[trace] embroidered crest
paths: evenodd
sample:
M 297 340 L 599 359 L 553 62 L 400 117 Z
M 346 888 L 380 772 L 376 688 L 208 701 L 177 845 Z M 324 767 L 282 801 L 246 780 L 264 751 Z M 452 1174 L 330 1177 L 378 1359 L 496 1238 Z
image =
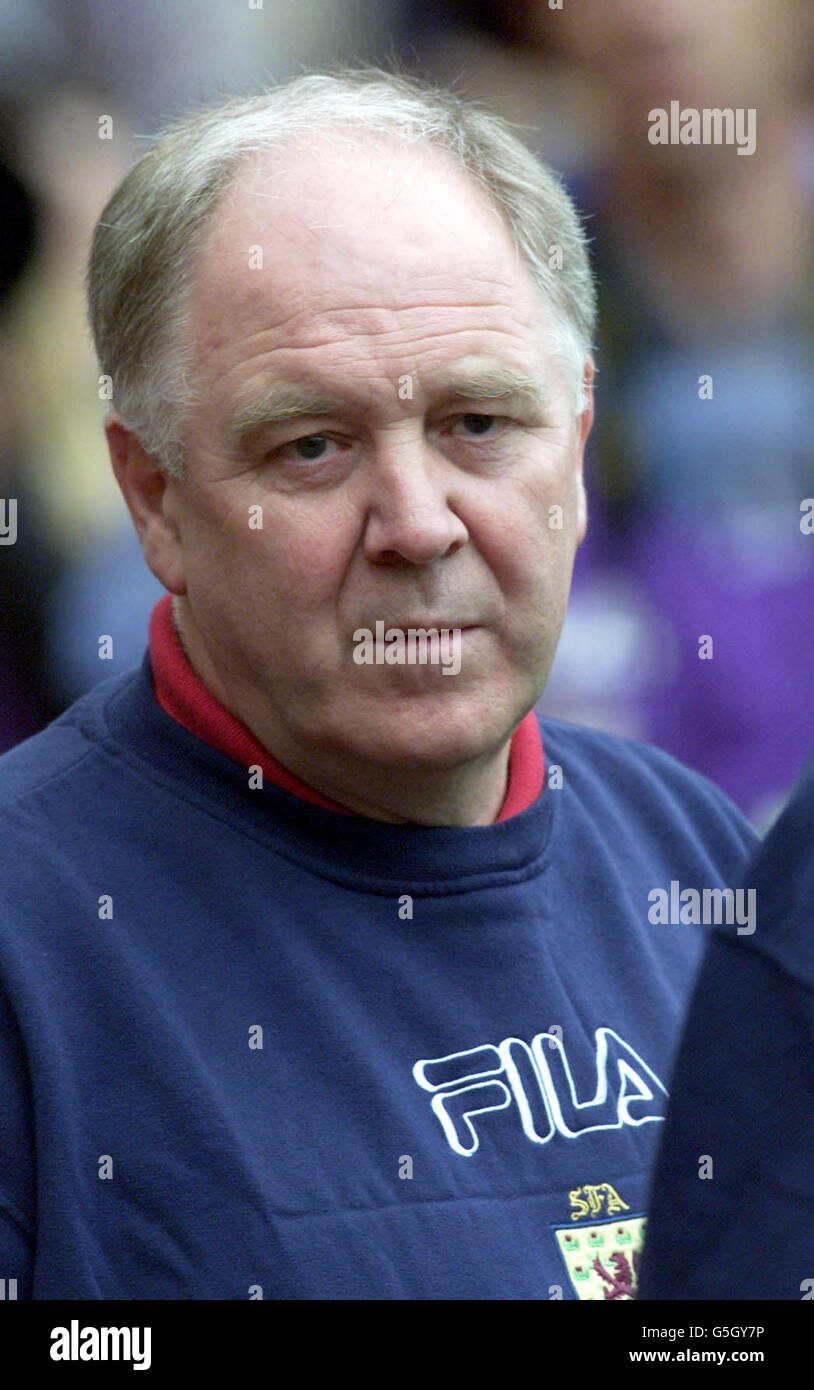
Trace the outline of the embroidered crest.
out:
M 629 1300 L 635 1296 L 646 1219 L 643 1215 L 551 1227 L 577 1299 L 591 1301 L 616 1299 Z

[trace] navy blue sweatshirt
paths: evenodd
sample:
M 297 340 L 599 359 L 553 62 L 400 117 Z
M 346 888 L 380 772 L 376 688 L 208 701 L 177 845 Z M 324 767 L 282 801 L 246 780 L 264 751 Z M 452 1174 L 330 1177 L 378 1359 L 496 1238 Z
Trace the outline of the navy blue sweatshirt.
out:
M 814 761 L 812 757 L 790 801 L 744 876 L 745 890 L 755 892 L 756 926 L 752 935 L 717 926 L 710 936 L 687 1019 L 655 1176 L 648 1242 L 639 1297 L 650 1299 L 813 1299 L 814 1291 Z
M 699 889 L 738 882 L 756 836 L 733 806 L 708 782 L 652 748 L 555 721 L 541 721 L 549 782 L 528 810 L 486 827 L 430 828 L 340 816 L 271 785 L 252 787 L 247 770 L 176 723 L 155 700 L 148 656 L 139 670 L 100 684 L 50 727 L 0 759 L 0 1268 L 22 1298 L 244 1299 L 262 1298 L 630 1298 L 635 1288 L 648 1185 L 680 1024 L 706 936 L 703 926 L 652 924 L 651 892 L 676 880 Z

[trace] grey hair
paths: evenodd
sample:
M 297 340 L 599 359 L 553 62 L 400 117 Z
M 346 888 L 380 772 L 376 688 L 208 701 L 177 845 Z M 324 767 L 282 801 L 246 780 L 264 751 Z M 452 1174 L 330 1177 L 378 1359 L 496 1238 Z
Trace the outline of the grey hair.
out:
M 489 196 L 503 218 L 548 307 L 552 321 L 552 349 L 563 362 L 573 385 L 574 414 L 584 409 L 583 363 L 594 338 L 596 302 L 585 233 L 577 212 L 559 177 L 530 152 L 508 122 L 453 94 L 409 77 L 373 68 L 351 68 L 328 74 L 305 75 L 254 96 L 233 98 L 193 109 L 172 122 L 133 166 L 108 201 L 94 230 L 87 273 L 88 314 L 101 372 L 111 378 L 115 412 L 171 477 L 183 478 L 186 464 L 182 433 L 186 413 L 194 406 L 192 345 L 187 316 L 198 252 L 219 199 L 234 183 L 247 156 L 280 148 L 297 136 L 344 128 L 445 149 Z

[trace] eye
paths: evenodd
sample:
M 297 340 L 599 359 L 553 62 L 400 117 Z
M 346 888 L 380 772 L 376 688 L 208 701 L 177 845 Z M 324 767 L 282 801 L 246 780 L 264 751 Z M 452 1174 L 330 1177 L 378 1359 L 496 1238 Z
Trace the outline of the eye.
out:
M 328 447 L 337 442 L 324 435 L 309 435 L 288 442 L 275 451 L 276 456 L 283 461 L 305 461 L 316 462 L 325 460 Z
M 459 425 L 464 427 L 464 435 L 471 438 L 482 437 L 497 437 L 510 422 L 507 417 L 495 415 L 476 413 L 467 413 L 460 416 L 455 420 L 453 428 Z

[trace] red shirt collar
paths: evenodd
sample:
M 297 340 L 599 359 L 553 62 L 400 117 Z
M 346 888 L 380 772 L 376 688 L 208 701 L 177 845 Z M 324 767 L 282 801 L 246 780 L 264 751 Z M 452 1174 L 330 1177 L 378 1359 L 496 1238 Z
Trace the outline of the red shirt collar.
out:
M 172 617 L 172 595 L 166 594 L 156 603 L 151 616 L 149 631 L 149 648 L 156 698 L 164 711 L 201 740 L 245 767 L 260 766 L 265 780 L 316 805 L 343 815 L 358 815 L 354 811 L 330 800 L 292 774 L 261 745 L 248 728 L 226 709 L 203 684 L 192 667 L 179 640 Z M 530 711 L 516 729 L 511 741 L 508 788 L 497 821 L 503 821 L 523 811 L 537 799 L 544 784 L 544 758 L 539 726 L 534 712 Z

